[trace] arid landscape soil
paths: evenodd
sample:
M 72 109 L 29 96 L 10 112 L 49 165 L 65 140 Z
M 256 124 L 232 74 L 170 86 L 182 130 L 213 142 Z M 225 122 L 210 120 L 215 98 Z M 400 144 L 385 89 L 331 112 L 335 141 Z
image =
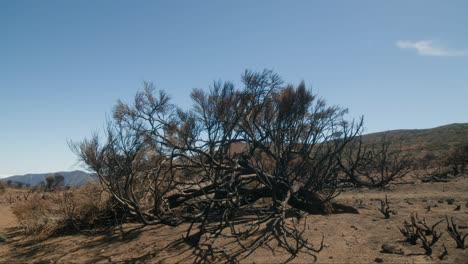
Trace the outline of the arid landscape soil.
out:
M 468 233 L 468 177 L 464 175 L 453 179 L 449 182 L 427 183 L 413 182 L 396 185 L 385 191 L 362 189 L 345 190 L 334 200 L 338 203 L 354 207 L 358 212 L 352 211 L 327 215 L 308 215 L 300 220 L 306 222 L 306 237 L 317 247 L 324 235 L 324 249 L 316 254 L 317 263 L 468 263 L 468 249 L 463 250 L 456 247 L 456 243 L 446 231 L 447 224 L 444 220 L 435 229 L 444 234 L 434 246 L 432 256 L 426 256 L 420 242 L 416 245 L 407 244 L 399 229 L 405 220 L 409 221 L 411 213 L 417 213 L 420 219 L 425 219 L 429 226 L 447 217 L 453 217 L 461 232 Z M 187 228 L 185 224 L 176 227 L 162 226 L 143 226 L 139 224 L 126 224 L 114 227 L 104 231 L 88 232 L 81 234 L 64 235 L 45 239 L 40 239 L 23 235 L 4 193 L 1 197 L 0 212 L 0 233 L 6 238 L 6 242 L 0 243 L 0 263 L 165 263 L 190 263 L 207 260 L 211 262 L 282 263 L 291 256 L 274 241 L 249 254 L 240 252 L 237 244 L 229 239 L 219 240 L 214 250 L 216 259 L 202 259 L 197 251 L 184 242 L 181 238 Z M 390 207 L 395 212 L 388 220 L 379 212 L 380 200 L 384 199 L 387 194 Z M 309 263 L 314 261 L 313 257 L 306 253 L 300 253 L 290 263 Z M 383 252 L 382 247 L 385 242 L 396 249 L 394 254 Z M 448 255 L 440 259 L 444 249 L 445 245 Z

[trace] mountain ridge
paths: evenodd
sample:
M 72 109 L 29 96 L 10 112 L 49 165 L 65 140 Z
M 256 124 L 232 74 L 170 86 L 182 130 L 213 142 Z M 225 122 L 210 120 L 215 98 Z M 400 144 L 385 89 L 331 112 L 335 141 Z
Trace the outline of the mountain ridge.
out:
M 72 187 L 81 186 L 87 184 L 88 182 L 96 179 L 95 174 L 86 172 L 79 170 L 75 170 L 71 171 L 64 171 L 45 173 L 30 173 L 22 175 L 16 175 L 5 177 L 0 179 L 0 182 L 5 182 L 10 181 L 17 184 L 20 183 L 25 185 L 34 186 L 40 185 L 43 182 L 45 182 L 46 177 L 52 175 L 60 174 L 60 175 L 64 176 L 64 185 L 67 186 L 74 186 Z

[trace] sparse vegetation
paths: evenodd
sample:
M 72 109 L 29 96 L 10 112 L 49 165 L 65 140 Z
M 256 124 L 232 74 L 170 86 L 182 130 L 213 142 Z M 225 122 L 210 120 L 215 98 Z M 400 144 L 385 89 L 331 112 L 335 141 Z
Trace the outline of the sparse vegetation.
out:
M 463 238 L 466 227 L 463 222 L 457 223 L 457 214 L 466 214 L 465 206 L 458 211 L 453 211 L 454 206 L 447 203 L 450 197 L 456 197 L 456 203 L 464 202 L 467 198 L 464 192 L 468 179 L 458 177 L 454 182 L 444 183 L 405 184 L 396 186 L 387 197 L 390 209 L 398 208 L 398 214 L 392 215 L 390 220 L 384 221 L 378 218 L 379 212 L 373 212 L 370 201 L 379 202 L 376 198 L 382 195 L 381 190 L 368 190 L 367 188 L 347 189 L 335 199 L 334 210 L 340 210 L 339 204 L 358 204 L 359 214 L 353 215 L 347 214 L 325 217 L 318 215 L 303 215 L 299 221 L 289 210 L 286 220 L 304 225 L 304 237 L 314 243 L 317 250 L 321 246 L 321 233 L 326 234 L 322 252 L 316 254 L 320 261 L 344 262 L 348 259 L 358 262 L 365 262 L 369 258 L 382 258 L 384 262 L 415 261 L 426 259 L 423 255 L 430 254 L 434 259 L 441 258 L 456 263 L 463 261 L 466 250 L 455 250 L 456 244 L 450 235 L 439 235 L 446 230 L 439 222 L 447 212 L 449 223 L 451 214 L 457 231 Z M 27 260 L 32 262 L 42 260 L 48 261 L 60 258 L 66 262 L 75 261 L 85 262 L 92 259 L 86 256 L 101 255 L 111 257 L 115 261 L 144 256 L 147 261 L 158 261 L 169 257 L 176 260 L 189 262 L 194 258 L 203 259 L 199 251 L 193 251 L 179 238 L 186 233 L 190 223 L 183 223 L 175 227 L 164 226 L 146 227 L 127 222 L 133 219 L 113 206 L 108 211 L 104 211 L 92 222 L 82 221 L 88 218 L 84 212 L 94 212 L 98 210 L 81 210 L 81 204 L 96 200 L 100 189 L 92 195 L 78 194 L 79 188 L 49 192 L 33 192 L 27 190 L 7 187 L 6 193 L 0 197 L 0 210 L 8 206 L 6 199 L 9 193 L 14 199 L 13 206 L 25 204 L 25 195 L 28 196 L 26 203 L 37 204 L 44 200 L 43 210 L 35 209 L 35 212 L 45 212 L 49 217 L 38 218 L 37 222 L 48 218 L 47 224 L 33 231 L 20 233 L 15 229 L 4 229 L 0 231 L 12 239 L 0 246 L 1 250 L 13 247 L 17 249 L 0 257 L 0 262 L 10 263 L 15 256 L 41 250 L 39 254 L 28 255 Z M 225 230 L 213 244 L 212 253 L 207 252 L 207 262 L 220 261 L 235 257 L 239 260 L 260 262 L 269 246 L 275 251 L 274 261 L 285 262 L 289 256 L 273 243 L 268 243 L 255 252 L 247 251 L 241 257 L 237 255 L 235 237 Z M 406 219 L 407 224 L 414 222 L 413 229 L 417 231 L 414 246 L 404 243 L 387 230 L 397 221 L 403 222 L 405 215 L 413 209 L 420 213 L 413 213 L 411 218 Z M 298 254 L 296 261 L 303 262 L 310 260 L 308 254 Z M 421 210 L 427 205 L 433 206 L 432 212 L 421 215 Z M 62 236 L 77 231 L 84 235 Z M 345 245 L 346 241 L 356 241 L 356 244 Z M 350 246 L 355 253 L 345 250 Z M 109 195 L 104 192 L 101 197 L 105 198 Z M 49 251 L 50 245 L 54 245 L 53 251 Z M 202 236 L 201 243 L 207 242 Z M 347 220 L 351 225 L 343 225 Z M 161 253 L 154 255 L 155 250 Z M 82 197 L 89 197 L 88 201 Z M 436 231 L 435 238 L 432 231 Z M 121 222 L 127 223 L 119 226 Z M 419 188 L 417 193 L 414 188 Z M 385 202 L 385 197 L 380 198 Z M 113 250 L 108 250 L 111 245 Z M 23 226 L 24 231 L 28 230 Z
M 413 245 L 416 245 L 418 240 L 420 240 L 427 256 L 431 256 L 433 252 L 432 247 L 438 242 L 441 237 L 443 233 L 436 230 L 436 226 L 440 224 L 443 220 L 439 221 L 432 225 L 427 224 L 424 217 L 423 220 L 419 219 L 416 213 L 412 213 L 410 217 L 410 222 L 404 220 L 404 227 L 399 229 L 401 233 L 405 236 L 407 242 Z M 430 239 L 427 238 L 430 237 Z

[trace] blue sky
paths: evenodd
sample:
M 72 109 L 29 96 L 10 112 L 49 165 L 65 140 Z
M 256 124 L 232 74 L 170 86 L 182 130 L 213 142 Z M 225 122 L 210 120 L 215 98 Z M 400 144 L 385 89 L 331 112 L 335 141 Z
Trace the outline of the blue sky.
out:
M 214 80 L 230 80 L 238 83 L 244 69 L 273 69 L 289 83 L 297 83 L 303 80 L 328 102 L 350 108 L 350 117 L 364 115 L 366 132 L 405 128 L 427 128 L 452 123 L 468 122 L 468 11 L 468 1 L 234 1 L 7 1 L 0 1 L 0 176 L 77 169 L 76 158 L 68 148 L 67 139 L 80 140 L 103 128 L 105 119 L 118 99 L 129 100 L 145 81 L 151 81 L 159 88 L 166 89 L 178 105 L 190 107 L 189 93 L 192 88 L 208 88 Z

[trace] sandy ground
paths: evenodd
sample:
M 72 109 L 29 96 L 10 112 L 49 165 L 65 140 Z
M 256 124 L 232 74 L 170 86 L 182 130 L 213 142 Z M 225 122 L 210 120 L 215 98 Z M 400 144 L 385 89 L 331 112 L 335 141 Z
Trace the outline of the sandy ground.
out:
M 416 245 L 407 244 L 398 229 L 413 211 L 430 224 L 451 216 L 461 227 L 460 231 L 468 234 L 468 177 L 462 177 L 447 183 L 406 184 L 396 186 L 392 191 L 356 190 L 343 192 L 335 201 L 357 208 L 359 214 L 347 213 L 328 215 L 308 215 L 305 220 L 307 224 L 305 235 L 313 244 L 318 245 L 322 236 L 325 236 L 324 249 L 316 255 L 318 263 L 468 263 L 468 250 L 457 249 L 454 240 L 447 234 L 445 221 L 436 227 L 444 233 L 438 243 L 433 247 L 434 251 L 431 257 L 425 256 L 420 244 Z M 4 234 L 9 241 L 0 244 L 0 263 L 161 263 L 190 263 L 196 261 L 197 252 L 180 239 L 187 226 L 172 227 L 164 226 L 143 226 L 136 224 L 125 224 L 122 231 L 119 227 L 93 235 L 78 234 L 52 238 L 40 241 L 21 235 L 8 204 L 0 204 L 0 234 Z M 290 255 L 272 242 L 269 247 L 264 246 L 247 256 L 243 255 L 231 260 L 232 255 L 221 256 L 212 262 L 271 263 L 281 263 L 287 260 Z M 376 209 L 380 204 L 378 199 L 382 199 L 387 195 L 390 202 L 390 207 L 398 213 L 387 219 Z M 382 253 L 381 248 L 383 243 L 391 243 L 403 248 L 404 255 Z M 291 263 L 313 263 L 313 257 L 305 253 L 300 253 Z M 226 241 L 217 244 L 217 249 L 232 252 L 236 250 L 237 244 Z M 443 252 L 442 244 L 446 246 L 449 256 L 442 261 L 438 258 Z M 459 204 L 461 210 L 454 210 Z

